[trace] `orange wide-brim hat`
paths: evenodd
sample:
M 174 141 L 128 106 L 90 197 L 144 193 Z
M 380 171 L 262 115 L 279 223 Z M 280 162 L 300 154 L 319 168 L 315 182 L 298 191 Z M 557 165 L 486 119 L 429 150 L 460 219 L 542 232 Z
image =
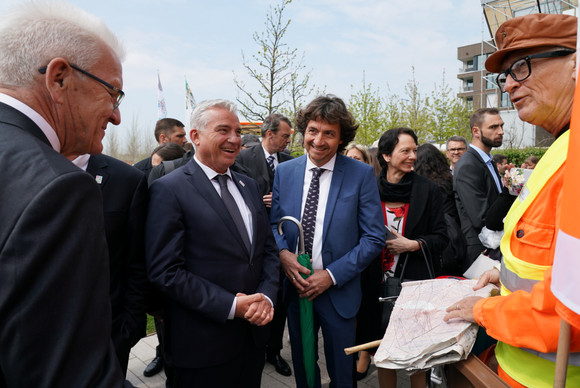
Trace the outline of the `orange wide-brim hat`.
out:
M 495 39 L 498 50 L 487 58 L 485 65 L 486 69 L 491 72 L 498 73 L 502 70 L 502 65 L 503 61 L 507 55 L 515 51 L 539 47 L 560 47 L 576 49 L 577 35 L 577 17 L 569 15 L 557 14 L 531 14 L 511 19 L 503 23 L 496 32 Z

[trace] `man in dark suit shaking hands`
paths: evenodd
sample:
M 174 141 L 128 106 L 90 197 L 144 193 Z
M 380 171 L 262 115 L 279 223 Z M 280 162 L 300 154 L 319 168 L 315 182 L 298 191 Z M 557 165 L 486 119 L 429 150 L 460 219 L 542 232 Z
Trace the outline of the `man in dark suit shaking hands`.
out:
M 167 352 L 175 368 L 174 387 L 259 387 L 264 363 L 265 344 L 268 338 L 268 327 L 264 327 L 273 317 L 273 303 L 278 289 L 279 263 L 278 252 L 258 186 L 254 180 L 229 170 L 241 148 L 241 129 L 235 105 L 227 100 L 213 100 L 200 103 L 191 115 L 192 129 L 190 135 L 196 149 L 195 156 L 183 167 L 155 181 L 150 188 L 150 203 L 146 227 L 146 260 L 149 279 L 168 299 L 166 319 L 166 342 Z
M 287 277 L 285 285 L 288 301 L 288 321 L 297 388 L 307 387 L 302 354 L 299 309 L 299 296 L 313 301 L 315 334 L 322 328 L 328 373 L 333 387 L 351 387 L 355 382 L 353 357 L 345 355 L 344 348 L 355 345 L 355 317 L 361 301 L 360 274 L 383 249 L 385 238 L 381 206 L 377 185 L 372 167 L 345 156 L 340 153 L 355 136 L 358 127 L 343 101 L 336 96 L 329 95 L 316 98 L 296 115 L 296 129 L 303 134 L 306 155 L 281 164 L 276 171 L 271 210 L 271 220 L 273 228 L 282 216 L 291 216 L 302 221 L 305 238 L 305 251 L 311 254 L 313 271 L 310 277 L 303 279 L 300 274 L 310 274 L 309 270 L 297 262 L 297 227 L 286 223 L 283 236 L 276 235 L 282 267 Z M 317 366 L 316 386 L 320 388 L 320 374 Z

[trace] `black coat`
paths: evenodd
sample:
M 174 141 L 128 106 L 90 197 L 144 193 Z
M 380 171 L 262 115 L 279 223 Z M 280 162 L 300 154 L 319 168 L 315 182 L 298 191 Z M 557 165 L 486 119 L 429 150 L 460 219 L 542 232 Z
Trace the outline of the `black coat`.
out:
M 440 189 L 438 185 L 432 181 L 422 176 L 415 174 L 409 203 L 409 207 L 403 235 L 408 239 L 415 240 L 420 238 L 426 241 L 433 263 L 435 271 L 434 277 L 438 275 L 437 263 L 439 262 L 438 258 L 447 245 L 448 241 L 446 224 L 444 219 L 443 202 Z M 409 254 L 409 261 L 404 276 L 405 279 L 415 279 L 419 280 L 429 278 L 427 267 L 420 250 Z M 396 268 L 395 275 L 399 277 L 406 254 L 401 254 Z
M 146 294 L 148 286 L 145 269 L 144 246 L 144 228 L 147 209 L 148 195 L 147 182 L 144 174 L 121 161 L 106 155 L 91 155 L 86 171 L 98 180 L 103 198 L 105 229 L 109 254 L 109 263 L 111 279 L 110 294 L 113 321 L 112 330 L 112 338 L 122 367 L 126 367 L 130 350 L 145 334 L 147 301 Z
M 22 113 L 0 102 L 0 163 L 3 167 L 0 173 L 0 287 L 0 386 L 38 387 L 121 387 L 124 380 L 111 341 L 111 313 L 109 297 L 109 272 L 107 248 L 105 239 L 101 193 L 94 179 L 54 150 L 38 126 Z
M 260 188 L 262 195 L 268 195 L 272 190 L 274 181 L 274 177 L 267 163 L 261 143 L 252 147 L 240 151 L 233 169 L 256 180 Z M 278 163 L 282 163 L 292 159 L 292 156 L 283 152 L 277 152 Z

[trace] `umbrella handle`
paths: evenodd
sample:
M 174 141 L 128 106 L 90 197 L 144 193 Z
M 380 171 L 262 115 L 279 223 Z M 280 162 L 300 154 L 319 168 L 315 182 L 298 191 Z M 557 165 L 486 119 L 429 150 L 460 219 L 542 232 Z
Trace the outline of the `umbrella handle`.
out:
M 285 216 L 279 219 L 277 226 L 279 235 L 283 235 L 283 232 L 282 225 L 285 221 L 289 221 L 293 223 L 297 226 L 299 234 L 298 247 L 298 254 L 304 254 L 304 240 L 303 229 L 301 223 L 295 218 L 291 216 Z
M 371 342 L 347 348 L 344 349 L 346 355 L 348 355 L 359 352 L 360 351 L 374 348 L 379 346 L 381 342 L 381 340 L 377 340 Z

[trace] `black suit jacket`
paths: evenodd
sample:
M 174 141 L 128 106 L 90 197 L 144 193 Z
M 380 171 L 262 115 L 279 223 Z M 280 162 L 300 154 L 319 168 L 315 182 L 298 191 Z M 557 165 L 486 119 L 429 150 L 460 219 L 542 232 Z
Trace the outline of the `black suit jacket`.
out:
M 91 155 L 86 171 L 97 179 L 103 198 L 105 229 L 108 246 L 111 281 L 110 294 L 112 310 L 112 337 L 122 366 L 126 366 L 130 349 L 145 335 L 146 319 L 146 294 L 147 284 L 144 255 L 144 227 L 147 209 L 148 191 L 146 178 L 144 174 L 124 162 L 106 155 Z
M 455 165 L 453 178 L 456 202 L 461 224 L 461 229 L 465 236 L 468 245 L 481 245 L 478 235 L 485 224 L 486 215 L 491 205 L 497 198 L 500 195 L 491 172 L 477 152 L 470 145 L 466 152 Z M 495 172 L 501 182 L 495 163 L 492 163 Z
M 232 176 L 252 214 L 253 224 L 252 253 L 247 253 L 240 235 L 215 188 L 195 160 L 190 160 L 186 165 L 155 181 L 150 187 L 150 199 L 146 227 L 146 256 L 148 276 L 152 283 L 164 293 L 169 302 L 166 318 L 167 338 L 166 347 L 175 366 L 183 368 L 200 368 L 222 364 L 243 350 L 245 338 L 252 335 L 257 346 L 264 346 L 268 338 L 268 327 L 256 327 L 241 319 L 227 320 L 236 293 L 252 294 L 260 291 L 275 302 L 278 287 L 279 269 L 278 251 L 255 180 L 232 171 Z
M 109 298 L 109 273 L 107 247 L 104 234 L 103 211 L 100 192 L 95 180 L 54 150 L 40 129 L 27 116 L 0 102 L 0 164 L 5 167 L 0 171 L 0 220 L 0 365 L 0 387 L 122 387 L 123 378 L 111 341 L 111 312 Z
M 152 169 L 153 169 L 151 157 L 148 157 L 134 164 L 133 167 L 143 172 L 146 178 L 148 177 Z
M 237 171 L 246 175 L 254 179 L 259 185 L 262 196 L 269 194 L 272 190 L 274 181 L 274 177 L 267 163 L 262 145 L 259 144 L 249 148 L 241 150 L 237 158 L 234 168 Z M 277 152 L 278 164 L 292 159 L 292 156 L 283 152 Z

